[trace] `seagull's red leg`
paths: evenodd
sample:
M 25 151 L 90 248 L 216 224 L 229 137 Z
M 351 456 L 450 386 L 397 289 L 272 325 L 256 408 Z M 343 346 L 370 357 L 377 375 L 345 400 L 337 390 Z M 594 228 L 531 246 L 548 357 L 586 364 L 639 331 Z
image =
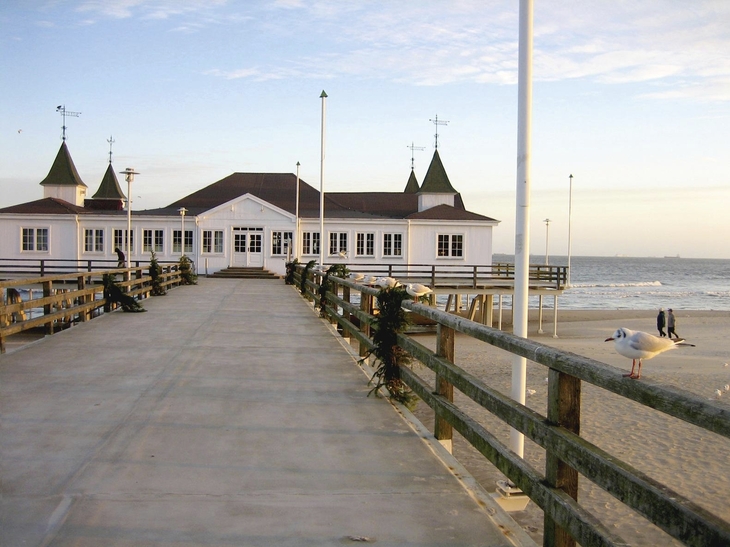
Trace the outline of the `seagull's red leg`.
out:
M 636 364 L 636 360 L 634 359 L 632 362 L 632 368 L 630 373 L 622 375 L 625 377 L 635 378 L 634 377 L 634 369 Z
M 635 379 L 640 379 L 641 377 L 641 373 L 642 361 L 643 360 L 639 359 L 639 364 L 637 376 L 636 375 Z

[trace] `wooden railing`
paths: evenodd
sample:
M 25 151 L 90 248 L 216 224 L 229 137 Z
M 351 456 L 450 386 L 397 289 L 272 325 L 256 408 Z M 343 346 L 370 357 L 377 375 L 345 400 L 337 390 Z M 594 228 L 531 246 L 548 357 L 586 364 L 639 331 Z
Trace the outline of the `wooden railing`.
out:
M 114 269 L 117 265 L 119 260 L 106 260 L 102 259 L 88 260 L 64 259 L 15 259 L 0 258 L 0 277 L 35 276 L 41 277 L 66 273 L 100 271 Z M 177 261 L 167 261 L 157 260 L 161 266 L 177 264 Z M 133 260 L 129 262 L 133 268 L 139 268 L 142 262 Z
M 49 334 L 78 322 L 86 322 L 103 311 L 110 311 L 115 305 L 104 298 L 104 286 L 102 280 L 104 274 L 122 275 L 124 280 L 116 282 L 127 295 L 140 299 L 148 297 L 152 289 L 152 278 L 145 274 L 149 266 L 141 267 L 101 270 L 90 272 L 54 275 L 32 278 L 20 278 L 0 281 L 0 290 L 6 294 L 0 303 L 0 353 L 5 353 L 7 336 L 42 327 Z M 165 266 L 160 276 L 160 286 L 166 288 L 181 284 L 180 272 L 176 266 Z M 15 300 L 7 297 L 12 293 L 17 295 L 28 292 L 28 298 Z
M 495 287 L 513 287 L 515 277 L 514 264 L 506 263 L 496 263 L 489 265 L 462 265 L 442 264 L 434 265 L 391 263 L 378 264 L 358 263 L 348 263 L 347 267 L 351 271 L 369 275 L 394 277 L 405 283 L 421 283 L 436 289 L 458 288 L 462 290 L 471 288 L 475 289 Z M 532 264 L 529 268 L 529 287 L 561 290 L 567 286 L 567 266 L 560 266 Z
M 435 412 L 435 437 L 440 440 L 449 440 L 454 428 L 544 511 L 544 545 L 566 547 L 578 543 L 584 547 L 628 545 L 625 541 L 584 508 L 578 501 L 578 474 L 583 476 L 686 545 L 712 547 L 730 544 L 730 524 L 628 464 L 607 453 L 580 436 L 581 384 L 586 382 L 730 439 L 730 412 L 718 404 L 678 388 L 625 380 L 621 370 L 603 363 L 509 334 L 424 305 L 406 301 L 404 307 L 437 323 L 438 336 L 436 353 L 407 335 L 398 334 L 399 345 L 436 374 L 435 386 L 429 385 L 410 368 L 401 367 L 402 380 Z M 453 362 L 455 332 L 459 332 L 547 367 L 548 379 L 547 417 L 520 404 L 463 370 Z M 372 304 L 379 291 L 344 279 L 329 277 L 337 289 L 326 293 L 326 315 L 359 343 L 361 356 L 374 347 L 368 332 L 373 321 Z M 454 404 L 453 387 L 546 450 L 546 468 L 544 474 L 518 456 L 479 423 Z M 306 281 L 306 296 L 318 303 L 318 282 Z M 360 306 L 349 303 L 354 292 L 360 292 Z

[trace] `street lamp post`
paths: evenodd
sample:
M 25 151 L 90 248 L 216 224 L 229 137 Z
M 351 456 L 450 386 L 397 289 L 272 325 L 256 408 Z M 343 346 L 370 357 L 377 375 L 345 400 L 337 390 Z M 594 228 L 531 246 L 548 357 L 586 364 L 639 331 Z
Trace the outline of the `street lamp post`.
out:
M 570 288 L 571 264 L 571 229 L 572 207 L 572 186 L 573 176 L 571 173 L 569 176 L 569 207 L 568 230 L 568 246 L 567 269 L 566 288 Z
M 128 186 L 127 199 L 127 226 L 126 241 L 127 243 L 126 248 L 127 252 L 126 259 L 126 267 L 128 270 L 131 266 L 131 184 L 134 180 L 134 176 L 139 173 L 134 171 L 134 168 L 127 167 L 124 171 L 120 172 L 120 174 L 124 174 Z
M 546 225 L 546 237 L 545 258 L 545 264 L 549 266 L 549 223 L 552 221 L 548 218 L 547 217 L 544 221 Z
M 181 259 L 184 255 L 184 242 L 185 236 L 184 225 L 185 215 L 188 209 L 181 207 L 178 211 L 181 216 L 181 237 L 180 241 L 181 247 L 180 251 L 181 253 Z

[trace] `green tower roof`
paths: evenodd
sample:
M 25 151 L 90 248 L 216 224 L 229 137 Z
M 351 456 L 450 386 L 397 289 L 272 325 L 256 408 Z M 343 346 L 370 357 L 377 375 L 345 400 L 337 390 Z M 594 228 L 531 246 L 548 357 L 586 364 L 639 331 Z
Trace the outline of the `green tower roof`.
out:
M 437 149 L 436 149 L 430 165 L 424 179 L 419 192 L 424 193 L 451 193 L 455 194 L 458 192 L 452 187 L 442 163 Z
M 110 162 L 98 190 L 92 197 L 93 199 L 114 200 L 124 200 L 125 197 L 119 185 L 118 180 L 111 164 Z
M 66 186 L 81 186 L 86 187 L 79 175 L 74 164 L 64 140 L 61 146 L 52 166 L 47 176 L 39 185 Z
M 413 170 L 412 169 L 405 188 L 403 193 L 415 193 L 419 192 L 420 188 L 417 180 Z

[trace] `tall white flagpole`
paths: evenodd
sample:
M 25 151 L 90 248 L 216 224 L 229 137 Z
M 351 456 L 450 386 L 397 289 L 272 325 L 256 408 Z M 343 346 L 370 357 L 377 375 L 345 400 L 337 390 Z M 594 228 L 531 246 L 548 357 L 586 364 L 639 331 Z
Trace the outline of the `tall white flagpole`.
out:
M 322 99 L 321 116 L 321 158 L 320 181 L 320 244 L 319 263 L 322 267 L 324 264 L 324 250 L 326 242 L 325 243 L 324 224 L 324 179 L 325 157 L 325 133 L 326 111 L 326 101 L 327 95 L 323 89 L 320 98 Z
M 294 245 L 295 252 L 293 254 L 294 258 L 299 259 L 300 257 L 300 217 L 299 209 L 300 193 L 300 162 L 297 162 L 296 167 L 296 194 L 295 217 L 295 230 L 294 241 L 290 242 L 290 245 Z
M 515 269 L 513 333 L 518 336 L 527 338 L 528 332 L 529 260 L 529 229 L 531 166 L 532 71 L 533 31 L 533 0 L 520 0 L 519 27 L 518 103 L 518 143 L 516 189 Z M 525 404 L 526 376 L 526 358 L 515 356 L 513 359 L 511 397 L 521 404 Z M 524 454 L 524 435 L 512 428 L 510 439 L 510 449 L 522 458 Z

